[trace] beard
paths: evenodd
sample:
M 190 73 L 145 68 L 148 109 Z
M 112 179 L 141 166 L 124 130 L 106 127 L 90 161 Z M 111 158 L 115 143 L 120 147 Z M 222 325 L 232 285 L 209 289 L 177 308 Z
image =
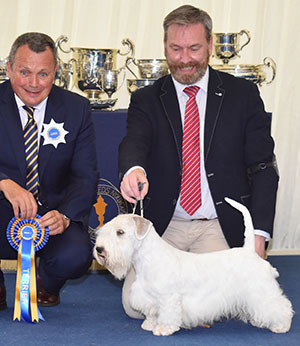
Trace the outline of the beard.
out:
M 201 60 L 203 61 L 196 61 L 184 64 L 185 63 L 173 63 L 169 58 L 167 53 L 166 57 L 169 68 L 170 71 L 175 80 L 182 84 L 186 84 L 188 85 L 193 84 L 199 81 L 204 75 L 207 69 L 208 64 L 209 60 L 209 52 L 207 52 L 207 55 Z M 196 68 L 195 72 L 191 75 L 186 75 L 181 73 L 179 69 L 186 68 L 192 68 L 194 67 Z

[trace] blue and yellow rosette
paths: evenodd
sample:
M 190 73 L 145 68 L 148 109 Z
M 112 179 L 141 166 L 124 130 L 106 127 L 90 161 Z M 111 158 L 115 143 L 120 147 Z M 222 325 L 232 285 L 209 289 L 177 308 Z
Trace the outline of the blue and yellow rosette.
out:
M 49 231 L 48 227 L 42 228 L 39 225 L 38 220 L 41 216 L 37 215 L 34 219 L 29 219 L 13 218 L 10 222 L 7 228 L 7 238 L 10 244 L 18 253 L 16 287 L 14 311 L 14 315 L 13 320 L 25 321 L 30 323 L 39 322 L 39 319 L 44 320 L 44 319 L 38 308 L 37 302 L 36 283 L 35 252 L 43 248 L 49 238 Z

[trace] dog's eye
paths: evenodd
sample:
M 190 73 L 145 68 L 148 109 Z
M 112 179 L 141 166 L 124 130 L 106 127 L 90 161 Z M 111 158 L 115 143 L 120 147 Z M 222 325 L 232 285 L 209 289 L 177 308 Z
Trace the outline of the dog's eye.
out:
M 116 231 L 117 235 L 118 236 L 122 236 L 125 232 L 121 229 L 119 229 Z

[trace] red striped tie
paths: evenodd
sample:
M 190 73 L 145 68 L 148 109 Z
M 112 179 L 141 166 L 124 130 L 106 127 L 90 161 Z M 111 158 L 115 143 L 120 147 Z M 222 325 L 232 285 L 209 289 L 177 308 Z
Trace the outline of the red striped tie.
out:
M 186 104 L 183 136 L 182 153 L 182 159 L 183 165 L 181 187 L 181 195 L 180 204 L 188 214 L 193 215 L 197 209 L 201 206 L 201 187 L 200 164 L 200 123 L 198 107 L 196 101 L 196 94 L 200 88 L 196 86 L 185 87 L 184 91 L 189 97 L 189 98 Z

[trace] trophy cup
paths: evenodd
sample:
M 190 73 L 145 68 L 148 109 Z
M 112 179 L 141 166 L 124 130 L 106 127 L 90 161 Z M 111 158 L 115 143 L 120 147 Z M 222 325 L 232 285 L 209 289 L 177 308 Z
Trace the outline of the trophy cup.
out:
M 234 75 L 234 76 L 244 78 L 251 81 L 260 86 L 265 82 L 269 84 L 273 81 L 276 75 L 276 64 L 272 58 L 268 57 L 264 57 L 263 64 L 255 65 L 248 65 L 244 64 L 240 65 L 229 65 L 225 64 L 221 65 L 211 65 L 214 69 Z M 272 74 L 271 78 L 267 78 L 268 70 L 271 70 Z
M 156 80 L 165 75 L 169 73 L 168 67 L 167 63 L 165 59 L 136 59 L 133 57 L 128 57 L 126 61 L 126 66 L 128 70 L 132 73 L 135 79 L 127 79 L 127 88 L 130 94 L 139 89 L 145 86 L 153 84 Z M 129 67 L 133 63 L 137 69 L 137 74 Z
M 4 59 L 0 59 L 0 83 L 1 83 L 8 79 L 6 65 L 8 59 L 6 58 Z
M 248 30 L 242 30 L 238 33 L 213 33 L 214 41 L 214 51 L 213 56 L 222 60 L 224 64 L 228 64 L 229 60 L 235 58 L 242 49 L 249 43 L 251 38 Z M 246 42 L 240 47 L 240 37 L 244 35 L 247 37 Z
M 58 47 L 65 53 L 72 53 L 75 64 L 74 79 L 74 83 L 79 89 L 85 93 L 91 104 L 92 108 L 108 108 L 114 106 L 117 100 L 111 98 L 113 93 L 118 90 L 118 78 L 116 78 L 122 70 L 126 70 L 124 66 L 117 70 L 117 55 L 125 56 L 133 52 L 134 46 L 130 39 L 122 39 L 122 45 L 127 45 L 128 49 L 124 54 L 117 49 L 98 49 L 92 48 L 72 47 L 67 51 L 62 48 L 62 43 L 68 41 L 67 36 L 61 36 L 58 40 Z M 102 96 L 105 92 L 110 97 L 107 99 L 103 99 Z M 104 88 L 104 81 L 105 83 L 105 91 Z
M 107 94 L 109 99 L 111 99 L 112 94 L 116 92 L 116 91 L 120 89 L 124 82 L 126 73 L 124 68 L 122 68 L 118 70 L 110 70 L 110 69 L 102 71 L 101 76 L 101 82 L 102 90 Z M 119 83 L 119 77 L 121 73 L 122 71 L 123 73 L 123 78 L 121 83 Z

